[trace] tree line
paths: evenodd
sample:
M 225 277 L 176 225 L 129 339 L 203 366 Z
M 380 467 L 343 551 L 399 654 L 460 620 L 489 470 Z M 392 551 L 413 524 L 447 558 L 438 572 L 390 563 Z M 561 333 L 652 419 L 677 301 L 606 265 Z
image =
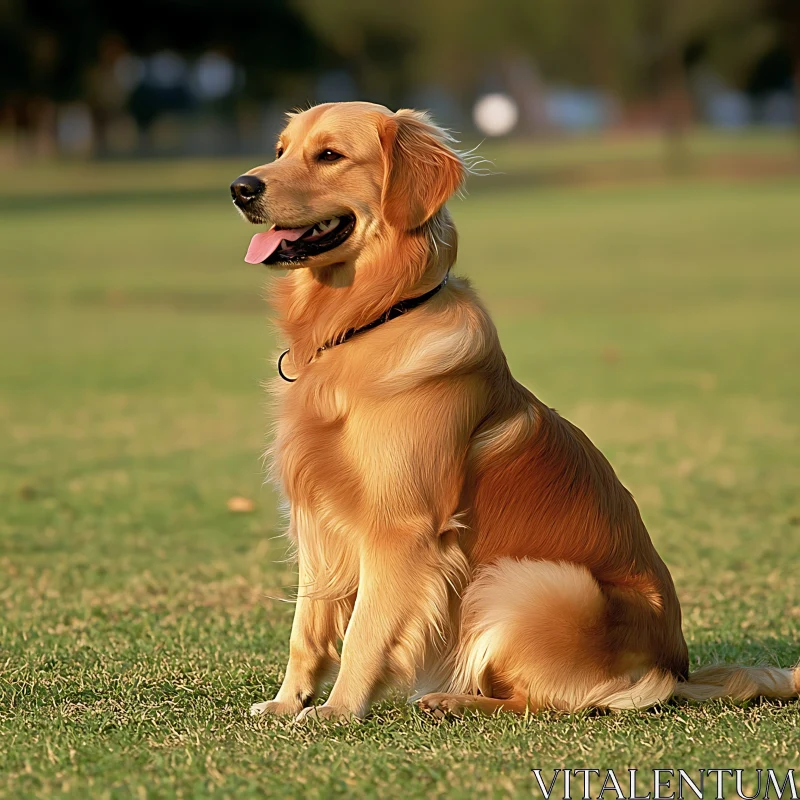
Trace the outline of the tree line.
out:
M 400 105 L 412 87 L 431 80 L 467 103 L 488 76 L 497 75 L 513 88 L 516 66 L 525 63 L 545 80 L 599 88 L 630 104 L 658 99 L 669 125 L 681 126 L 687 117 L 686 91 L 688 71 L 701 62 L 733 86 L 758 92 L 760 84 L 787 78 L 800 88 L 800 0 L 487 0 L 405 0 L 389 3 L 372 0 L 195 0 L 0 0 L 0 109 L 24 105 L 36 97 L 63 103 L 85 95 L 87 76 L 100 57 L 104 39 L 114 33 L 132 52 L 144 54 L 166 48 L 194 55 L 210 48 L 226 53 L 247 75 L 240 94 L 254 100 L 306 94 L 315 76 L 325 70 L 346 69 L 363 95 Z

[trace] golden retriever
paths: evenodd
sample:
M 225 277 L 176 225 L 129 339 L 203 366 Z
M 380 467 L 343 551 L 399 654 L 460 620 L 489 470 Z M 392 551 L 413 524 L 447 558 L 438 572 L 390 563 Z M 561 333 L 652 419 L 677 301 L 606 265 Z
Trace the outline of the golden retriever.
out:
M 653 546 L 634 501 L 589 438 L 513 379 L 489 315 L 465 279 L 448 276 L 457 254 L 457 234 L 445 203 L 463 184 L 468 167 L 449 136 L 422 113 L 363 103 L 324 104 L 291 116 L 279 140 L 275 160 L 241 176 L 231 186 L 234 201 L 249 222 L 271 226 L 253 237 L 246 260 L 289 269 L 274 288 L 274 307 L 289 350 L 282 355 L 277 390 L 276 476 L 291 506 L 289 533 L 298 553 L 299 585 L 286 674 L 274 699 L 253 705 L 250 713 L 338 719 L 364 716 L 381 690 L 395 685 L 414 690 L 422 708 L 436 714 L 478 711 L 646 707 L 674 695 L 694 698 L 798 695 L 800 670 L 713 666 L 689 676 L 680 607 L 669 572 Z M 327 702 L 313 707 L 322 681 L 337 673 Z

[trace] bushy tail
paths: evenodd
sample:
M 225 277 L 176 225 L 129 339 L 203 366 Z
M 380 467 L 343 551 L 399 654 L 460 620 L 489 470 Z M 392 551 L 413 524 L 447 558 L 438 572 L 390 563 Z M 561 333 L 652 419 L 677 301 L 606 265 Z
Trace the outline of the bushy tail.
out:
M 673 694 L 677 682 L 675 677 L 668 673 L 657 669 L 652 669 L 639 679 L 633 682 L 624 678 L 614 679 L 594 687 L 582 700 L 579 708 L 600 708 L 616 711 L 644 709 L 669 699 Z
M 580 707 L 597 707 L 617 711 L 646 708 L 674 697 L 698 701 L 720 698 L 744 701 L 759 697 L 775 699 L 790 699 L 800 696 L 800 667 L 789 669 L 770 667 L 748 667 L 736 665 L 711 665 L 700 669 L 690 675 L 688 681 L 679 681 L 669 674 L 657 669 L 652 670 L 636 682 L 627 682 L 621 678 L 595 687 L 583 700 Z
M 701 701 L 717 698 L 727 698 L 742 701 L 758 697 L 778 699 L 787 699 L 800 696 L 800 668 L 786 669 L 771 667 L 746 667 L 735 665 L 711 665 L 700 669 L 690 675 L 688 681 L 676 683 L 673 696 L 697 701 Z

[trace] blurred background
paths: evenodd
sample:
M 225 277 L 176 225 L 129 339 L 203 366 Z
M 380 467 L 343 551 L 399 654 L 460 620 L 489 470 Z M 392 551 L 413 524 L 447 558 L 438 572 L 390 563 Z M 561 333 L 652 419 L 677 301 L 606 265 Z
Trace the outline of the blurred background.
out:
M 467 196 L 449 203 L 461 235 L 456 273 L 470 277 L 494 318 L 514 376 L 590 434 L 631 490 L 679 588 L 693 665 L 719 660 L 792 665 L 800 638 L 800 160 L 800 0 L 305 0 L 0 0 L 0 654 L 0 794 L 87 797 L 92 785 L 198 796 L 195 786 L 269 778 L 274 795 L 295 795 L 295 779 L 333 787 L 339 752 L 241 727 L 248 704 L 273 695 L 285 664 L 295 575 L 280 534 L 285 524 L 262 467 L 270 414 L 262 383 L 274 379 L 279 342 L 269 321 L 267 270 L 242 263 L 252 231 L 231 206 L 228 186 L 235 177 L 270 158 L 285 110 L 323 101 L 359 99 L 426 109 L 491 163 L 487 175 L 470 177 Z M 474 742 L 411 749 L 390 725 L 378 756 L 398 797 L 443 769 L 443 796 L 464 777 L 462 754 L 502 769 L 502 784 L 486 779 L 484 795 L 537 763 L 567 763 L 576 730 L 553 735 L 550 720 L 540 729 L 521 727 L 517 744 L 477 758 Z M 751 716 L 698 711 L 676 763 L 754 762 Z M 637 765 L 615 723 L 580 733 L 587 763 Z M 765 707 L 757 745 L 777 758 L 796 727 L 796 709 Z M 357 780 L 371 781 L 371 764 L 360 748 L 347 746 Z M 636 727 L 632 741 L 665 741 Z
M 275 375 L 271 355 L 279 344 L 266 320 L 267 271 L 241 263 L 252 231 L 230 205 L 230 180 L 271 157 L 286 109 L 355 98 L 426 109 L 491 163 L 486 175 L 470 177 L 467 198 L 450 203 L 462 237 L 457 271 L 470 277 L 490 306 L 515 373 L 537 393 L 588 428 L 653 512 L 688 503 L 686 475 L 716 469 L 726 442 L 733 442 L 721 497 L 732 488 L 759 463 L 776 488 L 793 481 L 788 443 L 800 436 L 797 400 L 800 389 L 800 0 L 491 0 L 408 0 L 393 5 L 365 0 L 144 0 L 134 3 L 87 0 L 0 0 L 0 365 L 0 488 L 6 501 L 0 536 L 23 561 L 59 552 L 91 569 L 115 552 L 171 574 L 210 553 L 226 557 L 233 536 L 248 554 L 281 526 L 259 462 L 267 428 L 261 382 Z M 243 528 L 226 505 L 236 496 L 257 512 Z M 775 429 L 741 427 L 764 408 Z M 154 565 L 150 552 L 164 535 L 171 556 Z M 100 582 L 139 573 L 107 569 Z M 726 532 L 742 527 L 739 517 L 727 521 Z
M 392 106 L 428 107 L 440 122 L 469 137 L 503 135 L 544 139 L 576 133 L 614 131 L 632 134 L 658 127 L 676 136 L 694 123 L 731 131 L 756 126 L 782 130 L 800 124 L 800 7 L 795 0 L 573 0 L 558 3 L 466 0 L 456 7 L 448 0 L 411 0 L 393 5 L 362 0 L 230 0 L 223 5 L 209 0 L 145 0 L 139 3 L 109 3 L 98 0 L 2 0 L 0 7 L 0 127 L 4 159 L 57 154 L 92 158 L 260 153 L 268 149 L 287 108 L 320 102 L 366 99 Z

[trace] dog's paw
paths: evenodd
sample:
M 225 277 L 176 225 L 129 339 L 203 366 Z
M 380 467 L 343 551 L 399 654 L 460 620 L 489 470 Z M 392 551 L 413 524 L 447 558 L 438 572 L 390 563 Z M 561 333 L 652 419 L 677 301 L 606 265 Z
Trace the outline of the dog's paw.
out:
M 250 708 L 250 716 L 255 717 L 270 715 L 295 716 L 302 707 L 299 703 L 286 703 L 275 700 L 272 700 L 253 704 Z
M 300 724 L 332 722 L 337 723 L 345 723 L 357 720 L 357 716 L 347 708 L 325 704 L 318 706 L 310 706 L 302 710 L 295 718 L 295 722 Z
M 437 719 L 442 719 L 449 715 L 460 716 L 464 710 L 464 705 L 460 702 L 456 696 L 443 693 L 431 693 L 422 697 L 417 703 L 418 707 L 424 712 L 432 716 Z

